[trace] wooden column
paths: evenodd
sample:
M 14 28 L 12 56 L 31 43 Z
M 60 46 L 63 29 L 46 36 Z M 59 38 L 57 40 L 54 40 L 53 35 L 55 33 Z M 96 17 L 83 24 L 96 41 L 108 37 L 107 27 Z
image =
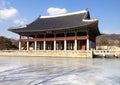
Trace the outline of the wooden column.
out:
M 37 34 L 35 34 L 35 42 L 34 40 L 35 48 L 34 46 L 36 52 L 37 49 L 37 44 L 36 37 L 37 39 Z
M 46 39 L 45 41 L 46 37 L 46 33 L 44 33 L 44 36 L 43 47 L 44 52 L 46 49 Z
M 29 40 L 29 35 L 27 35 L 27 52 L 29 49 L 29 43 L 28 38 Z
M 74 50 L 77 50 L 77 38 L 76 40 L 77 36 L 77 32 L 75 32 L 75 37 L 74 46 Z
M 45 52 L 46 48 L 46 41 L 44 39 L 43 45 L 43 49 Z
M 35 52 L 37 49 L 37 41 L 35 40 L 34 44 L 35 42 Z
M 54 52 L 56 49 L 56 40 L 54 40 Z
M 64 41 L 64 49 L 66 52 L 67 48 L 67 43 L 65 39 Z
M 77 40 L 75 38 L 74 44 L 75 42 L 74 49 L 75 50 L 77 50 Z
M 90 48 L 90 44 L 89 37 L 89 33 L 87 29 L 86 33 L 87 31 L 87 35 L 86 46 L 86 50 L 89 50 Z
M 19 51 L 21 51 L 21 41 L 19 41 Z
M 56 49 L 56 33 L 54 33 L 54 52 Z
M 29 49 L 29 41 L 27 41 L 27 52 Z
M 66 37 L 66 32 L 64 32 L 64 38 L 65 36 L 64 43 L 64 49 L 66 52 L 67 48 L 67 44 Z
M 21 49 L 21 40 L 20 42 L 21 38 L 21 34 L 20 36 L 19 41 L 19 52 Z
M 89 50 L 90 49 L 89 46 L 89 39 L 87 39 L 86 44 L 86 49 Z

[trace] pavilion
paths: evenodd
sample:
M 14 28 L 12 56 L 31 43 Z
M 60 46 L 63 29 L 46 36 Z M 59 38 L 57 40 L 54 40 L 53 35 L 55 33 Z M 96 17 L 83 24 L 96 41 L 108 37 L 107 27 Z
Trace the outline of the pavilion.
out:
M 31 23 L 27 25 L 23 26 L 16 27 L 12 27 L 8 30 L 20 35 L 19 44 L 19 50 L 31 50 L 31 48 L 33 48 L 32 50 L 52 50 L 65 50 L 63 51 L 70 50 L 86 50 L 95 49 L 96 47 L 96 37 L 100 35 L 100 33 L 98 27 L 98 20 L 96 19 L 92 19 L 90 18 L 90 14 L 88 10 L 86 10 L 88 9 L 76 12 L 63 14 L 51 16 L 40 16 L 35 20 Z M 26 44 L 21 44 L 24 43 Z

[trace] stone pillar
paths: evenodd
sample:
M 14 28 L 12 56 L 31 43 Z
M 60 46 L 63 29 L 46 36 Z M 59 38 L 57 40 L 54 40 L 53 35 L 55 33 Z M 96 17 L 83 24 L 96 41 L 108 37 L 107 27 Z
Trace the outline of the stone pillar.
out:
M 29 41 L 27 41 L 27 52 L 29 49 Z
M 35 43 L 35 52 L 37 49 L 37 41 L 33 42 Z
M 74 50 L 77 50 L 77 40 L 75 40 L 74 43 L 75 43 L 74 46 Z
M 54 40 L 54 52 L 56 49 L 56 40 Z
M 45 52 L 46 49 L 46 41 L 44 40 L 43 45 L 44 47 L 43 48 Z
M 89 47 L 89 40 L 88 38 L 86 44 L 87 48 L 86 46 L 87 50 L 91 49 Z
M 65 39 L 64 41 L 64 49 L 66 52 L 67 48 L 67 43 Z
M 19 52 L 21 49 L 21 41 L 19 41 Z

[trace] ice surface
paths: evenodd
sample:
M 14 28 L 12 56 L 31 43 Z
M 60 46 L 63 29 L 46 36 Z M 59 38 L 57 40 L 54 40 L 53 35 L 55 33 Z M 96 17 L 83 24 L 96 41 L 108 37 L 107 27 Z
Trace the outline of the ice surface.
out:
M 33 57 L 0 57 L 0 85 L 120 85 L 120 60 L 118 59 L 90 59 L 72 58 L 51 58 Z

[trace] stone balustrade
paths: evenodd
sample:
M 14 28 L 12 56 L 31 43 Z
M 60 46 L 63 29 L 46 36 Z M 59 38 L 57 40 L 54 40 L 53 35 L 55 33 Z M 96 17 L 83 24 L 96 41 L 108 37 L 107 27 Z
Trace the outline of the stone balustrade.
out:
M 117 54 L 119 55 L 120 54 L 120 50 L 93 50 L 93 53 L 96 54 L 108 54 L 112 55 Z
M 44 50 L 46 51 L 42 50 L 36 50 L 38 51 L 30 50 L 29 51 L 23 50 L 20 51 L 16 50 L 0 50 L 0 56 L 34 56 L 32 57 L 36 56 L 40 57 L 38 56 L 43 57 L 79 57 L 83 58 L 81 57 L 88 58 L 92 58 L 94 54 L 95 55 L 104 55 L 102 56 L 109 55 L 116 56 L 120 56 L 120 50 L 65 50 L 67 51 L 61 50 L 54 50 L 56 51 L 52 50 Z
M 76 49 L 76 51 L 70 50 L 65 51 L 63 50 L 55 50 L 57 51 L 52 50 L 48 50 L 44 51 L 45 50 L 41 50 L 33 51 L 35 50 L 28 51 L 20 50 L 22 51 L 12 50 L 1 50 L 0 52 L 0 56 L 33 56 L 48 57 L 87 57 L 85 58 L 89 57 L 87 58 L 92 58 L 92 54 L 91 53 L 93 52 L 89 51 L 84 51 L 86 50 L 80 51 L 81 50 L 77 51 Z

